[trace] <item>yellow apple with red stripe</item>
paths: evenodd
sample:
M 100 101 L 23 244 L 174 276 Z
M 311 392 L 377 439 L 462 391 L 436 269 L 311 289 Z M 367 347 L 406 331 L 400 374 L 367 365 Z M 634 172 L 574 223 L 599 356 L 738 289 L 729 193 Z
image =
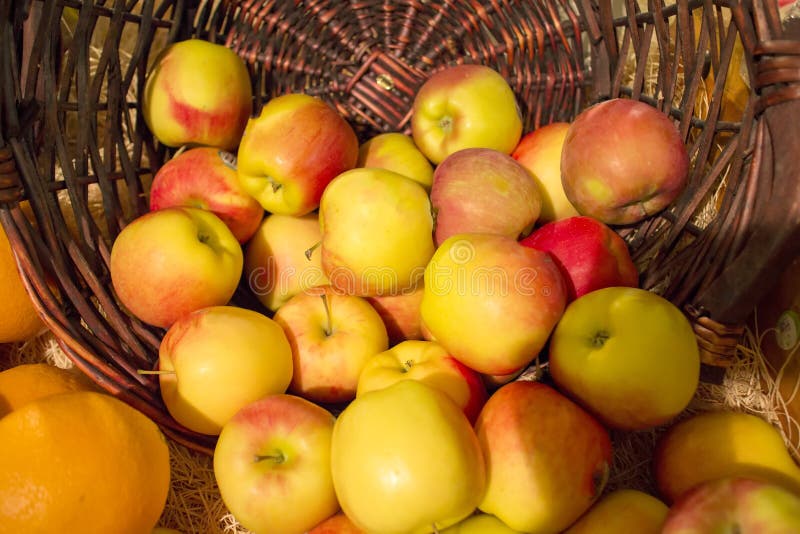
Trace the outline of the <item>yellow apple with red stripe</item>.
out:
M 390 346 L 408 340 L 424 340 L 421 323 L 420 306 L 424 292 L 424 285 L 420 282 L 412 289 L 393 294 L 366 297 L 382 318 L 386 327 L 389 338 Z

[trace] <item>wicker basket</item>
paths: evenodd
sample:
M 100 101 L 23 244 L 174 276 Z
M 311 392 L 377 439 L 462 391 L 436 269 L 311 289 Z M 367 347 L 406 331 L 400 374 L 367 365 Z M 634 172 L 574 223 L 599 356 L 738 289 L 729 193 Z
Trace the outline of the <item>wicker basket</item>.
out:
M 149 179 L 172 152 L 155 141 L 140 116 L 139 99 L 149 63 L 165 43 L 194 36 L 226 44 L 246 59 L 251 70 L 256 112 L 272 95 L 300 91 L 326 98 L 350 121 L 363 139 L 378 131 L 407 131 L 414 92 L 431 73 L 451 63 L 486 63 L 505 76 L 518 96 L 526 131 L 554 121 L 568 121 L 589 104 L 617 96 L 642 100 L 670 114 L 686 141 L 692 162 L 688 188 L 670 209 L 635 226 L 620 228 L 641 271 L 641 286 L 659 292 L 684 310 L 695 326 L 706 364 L 724 366 L 731 356 L 747 315 L 789 260 L 800 251 L 800 195 L 798 191 L 800 136 L 800 36 L 785 34 L 776 0 L 625 0 L 612 7 L 612 0 L 366 0 L 362 2 L 254 0 L 0 0 L 0 221 L 7 232 L 27 286 L 39 312 L 73 362 L 103 387 L 153 418 L 172 439 L 209 453 L 215 439 L 188 431 L 167 415 L 155 380 L 136 371 L 154 366 L 163 332 L 129 317 L 114 298 L 109 278 L 109 250 L 115 236 L 133 217 L 146 211 Z M 728 90 L 737 76 L 744 91 L 733 114 Z M 233 302 L 251 308 L 259 305 L 243 284 Z

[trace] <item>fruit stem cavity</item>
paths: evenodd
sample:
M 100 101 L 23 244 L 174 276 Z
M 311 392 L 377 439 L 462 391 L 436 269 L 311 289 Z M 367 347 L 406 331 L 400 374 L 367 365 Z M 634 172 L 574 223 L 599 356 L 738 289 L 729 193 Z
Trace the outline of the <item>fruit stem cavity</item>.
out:
M 591 340 L 591 346 L 597 348 L 601 348 L 610 337 L 609 333 L 605 331 L 600 331 L 595 334 Z

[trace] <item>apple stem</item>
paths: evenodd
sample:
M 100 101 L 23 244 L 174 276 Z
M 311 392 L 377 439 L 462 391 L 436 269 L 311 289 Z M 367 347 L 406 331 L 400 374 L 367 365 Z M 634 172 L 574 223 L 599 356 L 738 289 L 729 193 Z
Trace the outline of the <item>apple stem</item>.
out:
M 304 253 L 306 258 L 310 261 L 314 251 L 321 245 L 321 241 L 320 241 L 311 246 L 310 248 L 306 249 Z
M 435 524 L 432 525 L 433 530 L 433 534 L 439 534 L 439 531 Z
M 255 455 L 255 460 L 258 462 L 265 460 L 272 460 L 277 464 L 281 464 L 285 462 L 286 458 L 284 454 L 279 451 L 273 454 L 259 455 Z
M 605 343 L 610 337 L 609 333 L 605 331 L 600 331 L 595 334 L 591 341 L 592 346 L 598 348 L 602 347 Z
M 136 372 L 141 375 L 172 375 L 176 374 L 174 370 L 144 370 L 140 369 Z
M 325 331 L 326 336 L 330 336 L 332 333 L 332 325 L 331 312 L 328 297 L 327 299 L 327 294 L 324 293 L 320 295 L 324 305 L 326 313 L 327 321 L 327 325 Z
M 271 181 L 271 185 L 272 187 L 273 193 L 277 192 L 282 186 L 283 185 L 279 183 L 274 181 Z

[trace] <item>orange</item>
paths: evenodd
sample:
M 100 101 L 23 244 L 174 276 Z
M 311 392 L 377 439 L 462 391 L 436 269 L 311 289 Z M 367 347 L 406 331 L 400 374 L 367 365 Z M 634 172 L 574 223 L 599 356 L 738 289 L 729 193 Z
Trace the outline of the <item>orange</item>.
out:
M 76 371 L 64 369 L 44 363 L 30 363 L 16 366 L 0 372 L 0 418 L 27 403 L 53 394 L 66 392 L 96 389 L 88 378 Z
M 24 405 L 0 419 L 0 533 L 52 534 L 59 533 L 102 534 L 142 534 L 151 532 L 164 509 L 170 482 L 169 452 L 166 441 L 155 423 L 138 411 L 114 397 L 96 392 L 81 391 L 51 395 Z
M 45 327 L 38 315 L 21 279 L 9 241 L 4 229 L 0 225 L 0 343 L 5 343 L 26 341 L 40 333 Z

